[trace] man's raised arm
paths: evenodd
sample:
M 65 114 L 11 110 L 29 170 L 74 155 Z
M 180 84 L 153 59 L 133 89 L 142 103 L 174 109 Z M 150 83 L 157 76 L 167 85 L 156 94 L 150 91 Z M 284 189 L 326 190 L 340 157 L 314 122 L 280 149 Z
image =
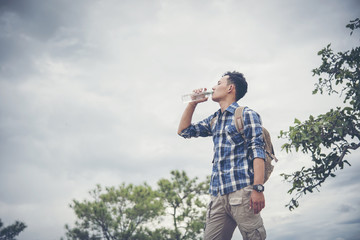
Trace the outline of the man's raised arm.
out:
M 204 102 L 208 100 L 207 96 L 206 98 L 196 101 L 190 102 L 185 109 L 180 122 L 178 130 L 178 134 L 180 134 L 184 129 L 188 128 L 191 124 L 193 114 L 198 103 Z M 196 93 L 199 93 L 203 91 L 206 91 L 206 88 L 202 89 L 197 89 L 192 92 Z

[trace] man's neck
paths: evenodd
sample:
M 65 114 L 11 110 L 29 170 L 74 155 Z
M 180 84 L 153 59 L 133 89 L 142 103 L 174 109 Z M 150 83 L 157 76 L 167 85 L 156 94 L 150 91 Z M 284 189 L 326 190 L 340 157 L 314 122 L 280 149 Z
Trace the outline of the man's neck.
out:
M 220 108 L 222 113 L 234 102 L 236 101 L 233 99 L 227 98 L 229 99 L 225 99 L 219 102 Z

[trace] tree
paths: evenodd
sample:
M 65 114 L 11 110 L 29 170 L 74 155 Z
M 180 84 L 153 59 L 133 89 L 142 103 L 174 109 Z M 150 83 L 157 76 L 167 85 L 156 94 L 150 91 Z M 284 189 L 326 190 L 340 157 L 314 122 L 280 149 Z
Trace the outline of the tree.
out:
M 330 95 L 337 94 L 343 99 L 344 106 L 331 109 L 326 113 L 315 117 L 310 115 L 308 120 L 302 122 L 295 118 L 294 126 L 290 126 L 288 131 L 281 131 L 279 136 L 288 139 L 288 143 L 286 143 L 281 147 L 288 152 L 293 150 L 302 152 L 311 155 L 312 167 L 308 168 L 305 167 L 291 174 L 281 174 L 285 181 L 292 183 L 292 186 L 287 193 L 291 194 L 296 191 L 295 195 L 286 206 L 291 210 L 299 206 L 298 199 L 308 192 L 312 193 L 314 189 L 319 191 L 319 187 L 330 177 L 336 177 L 334 173 L 339 169 L 343 169 L 345 165 L 351 166 L 345 157 L 350 153 L 360 147 L 360 46 L 344 52 L 334 53 L 330 44 L 318 53 L 322 60 L 321 66 L 312 70 L 314 76 L 318 77 L 313 94 L 326 92 Z M 346 27 L 351 29 L 350 36 L 356 29 L 360 28 L 360 19 L 358 18 L 349 23 Z
M 27 226 L 23 222 L 17 221 L 13 224 L 6 227 L 5 228 L 1 219 L 0 220 L 0 240 L 15 240 L 15 237 L 21 233 Z
M 207 181 L 197 183 L 197 178 L 190 179 L 184 171 L 181 172 L 177 171 L 171 171 L 171 180 L 165 179 L 161 179 L 158 183 L 160 190 L 159 190 L 169 211 L 168 211 L 173 223 L 173 228 L 165 232 L 167 239 L 176 240 L 188 240 L 202 239 L 202 232 L 204 228 L 206 212 L 206 203 L 204 203 L 204 195 L 208 189 Z
M 99 184 L 94 190 L 89 192 L 92 198 L 91 202 L 84 199 L 83 203 L 73 199 L 73 204 L 69 206 L 74 209 L 76 215 L 79 220 L 74 223 L 76 227 L 70 228 L 67 224 L 65 227 L 67 231 L 66 234 L 67 239 L 96 240 L 104 239 L 109 240 L 121 239 L 121 240 L 144 239 L 156 239 L 152 237 L 157 235 L 159 231 L 152 231 L 146 228 L 146 224 L 160 215 L 163 211 L 163 204 L 156 191 L 146 184 L 138 186 L 121 184 L 118 188 L 112 187 L 105 188 L 105 193 Z M 139 235 L 143 236 L 140 239 Z
M 122 184 L 118 188 L 110 187 L 104 189 L 99 185 L 90 192 L 91 200 L 85 200 L 81 202 L 74 200 L 70 206 L 75 212 L 77 219 L 73 228 L 65 224 L 67 239 L 73 240 L 77 239 L 86 240 L 133 240 L 137 239 L 146 240 L 184 240 L 189 239 L 194 240 L 199 239 L 204 227 L 206 206 L 204 196 L 207 191 L 209 181 L 199 182 L 197 178 L 190 179 L 184 171 L 171 171 L 171 180 L 165 179 L 158 180 L 158 189 L 154 190 L 145 183 L 139 186 Z M 159 223 L 171 216 L 172 227 L 169 227 L 168 222 L 164 221 L 164 225 Z

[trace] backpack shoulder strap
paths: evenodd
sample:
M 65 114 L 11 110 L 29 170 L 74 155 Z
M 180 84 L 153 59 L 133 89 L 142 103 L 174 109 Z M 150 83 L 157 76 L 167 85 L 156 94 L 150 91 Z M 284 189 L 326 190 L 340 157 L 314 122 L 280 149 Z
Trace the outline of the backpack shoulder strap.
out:
M 234 116 L 235 117 L 234 121 L 235 119 L 235 125 L 238 132 L 242 134 L 244 133 L 244 127 L 243 116 L 243 112 L 245 107 L 241 106 L 237 108 L 236 108 Z

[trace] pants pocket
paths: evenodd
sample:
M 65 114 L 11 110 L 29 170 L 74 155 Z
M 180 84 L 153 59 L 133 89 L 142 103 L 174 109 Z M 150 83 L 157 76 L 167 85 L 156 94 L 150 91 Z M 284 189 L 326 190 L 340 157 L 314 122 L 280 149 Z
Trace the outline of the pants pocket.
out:
M 262 226 L 258 228 L 251 232 L 240 231 L 243 237 L 244 240 L 265 240 L 266 238 L 266 232 L 264 227 Z
M 207 216 L 206 214 L 207 218 L 210 218 L 212 203 L 213 205 L 213 201 L 211 200 L 208 205 L 207 210 Z
M 241 214 L 241 215 L 246 211 L 247 199 L 246 193 L 243 189 L 229 194 L 229 201 L 230 209 L 233 215 Z

